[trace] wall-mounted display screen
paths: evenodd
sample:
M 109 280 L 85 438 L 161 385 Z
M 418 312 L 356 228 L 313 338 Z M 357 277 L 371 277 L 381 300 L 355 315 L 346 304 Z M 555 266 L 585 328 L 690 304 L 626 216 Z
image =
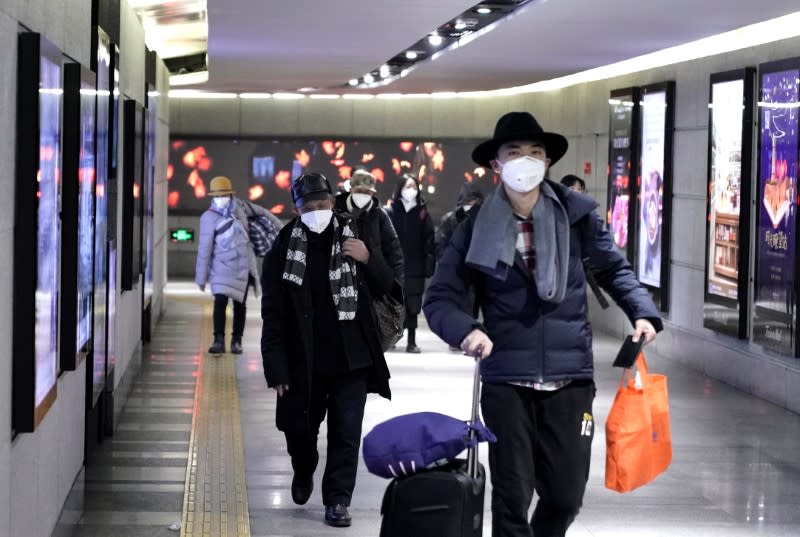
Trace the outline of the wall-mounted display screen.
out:
M 641 112 L 640 167 L 640 182 L 637 200 L 637 243 L 636 266 L 638 279 L 650 288 L 662 310 L 666 312 L 668 297 L 669 255 L 669 242 L 672 154 L 673 108 L 674 83 L 665 83 L 642 88 Z
M 629 231 L 634 213 L 631 209 L 632 194 L 635 190 L 635 179 L 637 175 L 637 147 L 639 104 L 639 88 L 629 88 L 629 89 L 613 91 L 609 100 L 610 108 L 608 188 L 607 212 L 606 219 L 615 245 L 628 259 L 632 259 L 633 245 L 629 238 Z
M 89 406 L 93 407 L 97 403 L 105 385 L 106 359 L 107 286 L 107 239 L 109 157 L 110 152 L 109 133 L 112 85 L 111 87 L 110 65 L 111 61 L 109 39 L 99 30 L 100 37 L 98 45 L 97 94 L 96 138 L 97 149 L 96 182 L 95 186 L 96 200 L 95 204 L 94 275 L 95 284 L 94 295 L 94 316 L 93 361 L 91 372 L 91 390 Z
M 13 254 L 14 276 L 12 344 L 12 427 L 16 433 L 34 432 L 56 399 L 58 363 L 60 263 L 61 226 L 60 221 L 62 148 L 61 143 L 61 118 L 63 94 L 62 55 L 59 49 L 36 33 L 22 33 L 18 36 L 16 115 L 16 157 L 14 195 L 14 229 Z
M 94 239 L 95 124 L 96 78 L 92 72 L 77 63 L 67 62 L 63 68 L 62 157 L 60 223 L 63 230 L 61 244 L 61 277 L 59 293 L 60 311 L 59 342 L 60 368 L 64 371 L 74 371 L 89 350 L 92 334 L 93 269 Z
M 752 125 L 754 69 L 742 70 L 711 76 L 709 111 L 709 143 L 705 297 L 704 326 L 741 338 L 747 338 L 747 308 L 749 232 L 749 209 L 753 135 Z
M 57 371 L 58 302 L 60 253 L 59 188 L 61 161 L 61 117 L 62 83 L 60 63 L 44 56 L 41 60 L 41 88 L 39 92 L 39 128 L 40 132 L 38 194 L 37 269 L 38 281 L 36 293 L 36 379 L 35 402 L 37 414 L 55 388 Z
M 474 164 L 470 154 L 479 141 L 458 140 L 380 139 L 254 139 L 250 140 L 230 139 L 186 138 L 173 134 L 170 145 L 168 205 L 172 214 L 199 214 L 210 206 L 207 194 L 208 183 L 214 176 L 223 175 L 231 178 L 237 196 L 265 206 L 281 218 L 294 217 L 290 189 L 292 179 L 307 171 L 320 171 L 335 185 L 343 186 L 357 167 L 364 167 L 378 178 L 378 196 L 383 204 L 391 198 L 395 185 L 402 173 L 412 173 L 422 178 L 423 192 L 434 220 L 455 207 L 461 185 L 466 181 L 477 182 L 488 191 L 496 181 L 492 172 Z
M 80 351 L 84 350 L 91 337 L 92 325 L 94 230 L 95 150 L 95 106 L 96 98 L 94 84 L 83 82 L 81 86 L 81 108 L 79 170 L 78 239 L 78 307 L 76 348 Z
M 797 61 L 789 61 L 784 70 L 777 70 L 781 64 L 769 64 L 761 68 L 759 100 L 760 131 L 759 140 L 760 148 L 758 178 L 758 197 L 759 217 L 757 231 L 757 261 L 755 291 L 756 317 L 754 324 L 754 338 L 767 347 L 787 354 L 793 351 L 795 336 L 795 257 L 797 222 L 798 140 L 798 115 L 800 67 L 788 68 L 790 64 L 798 65 Z
M 156 152 L 155 141 L 156 135 L 158 94 L 153 86 L 149 86 L 144 130 L 145 140 L 144 185 L 144 235 L 143 239 L 144 257 L 144 302 L 145 308 L 149 303 L 153 294 L 153 268 L 154 259 L 153 255 L 154 241 L 154 183 Z

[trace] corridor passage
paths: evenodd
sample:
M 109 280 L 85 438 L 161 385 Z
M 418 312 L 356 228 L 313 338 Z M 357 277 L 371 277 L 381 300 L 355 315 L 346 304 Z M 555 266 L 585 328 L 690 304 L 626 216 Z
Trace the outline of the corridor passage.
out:
M 203 352 L 209 345 L 209 299 L 188 284 L 169 284 L 167 314 L 143 356 L 143 367 L 119 430 L 86 472 L 84 515 L 79 522 L 79 537 L 119 536 L 134 537 L 177 535 L 166 526 L 183 520 L 182 535 L 278 537 L 346 536 L 377 537 L 380 524 L 380 503 L 387 481 L 369 474 L 362 463 L 351 509 L 353 527 L 338 530 L 324 525 L 319 489 L 325 458 L 325 429 L 320 433 L 320 461 L 313 498 L 304 507 L 293 505 L 289 491 L 292 475 L 283 437 L 274 427 L 275 394 L 265 386 L 259 349 L 260 312 L 258 299 L 249 300 L 244 355 L 214 358 Z M 656 355 L 648 356 L 651 370 L 669 375 L 674 459 L 670 469 L 650 485 L 624 496 L 604 488 L 605 452 L 604 424 L 620 374 L 610 365 L 620 342 L 598 336 L 595 343 L 597 394 L 594 407 L 596 430 L 591 473 L 582 511 L 569 531 L 568 537 L 800 537 L 800 417 Z M 417 339 L 422 355 L 405 354 L 403 341 L 387 357 L 392 375 L 392 402 L 372 396 L 368 399 L 363 433 L 385 419 L 404 413 L 428 410 L 469 418 L 472 360 L 451 351 L 425 328 Z M 485 536 L 490 536 L 490 488 L 487 492 Z M 239 495 L 241 475 L 246 478 L 246 495 Z M 481 459 L 487 464 L 487 449 L 482 445 Z M 213 384 L 203 377 L 214 374 Z

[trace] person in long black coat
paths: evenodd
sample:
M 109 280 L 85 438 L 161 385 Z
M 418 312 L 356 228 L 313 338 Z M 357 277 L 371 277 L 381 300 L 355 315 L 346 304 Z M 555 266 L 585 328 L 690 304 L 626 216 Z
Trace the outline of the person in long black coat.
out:
M 338 527 L 350 526 L 351 518 L 348 510 L 356 479 L 362 424 L 367 393 L 376 393 L 390 399 L 389 373 L 379 340 L 371 306 L 371 299 L 391 291 L 393 272 L 380 252 L 370 252 L 363 241 L 355 238 L 347 220 L 333 213 L 333 192 L 327 179 L 319 173 L 301 175 L 293 182 L 292 195 L 300 215 L 284 227 L 265 261 L 263 281 L 261 349 L 267 385 L 277 391 L 276 425 L 285 435 L 294 473 L 291 489 L 293 501 L 301 505 L 307 502 L 313 492 L 313 477 L 318 461 L 317 442 L 320 424 L 327 414 L 328 448 L 322 490 L 326 524 Z
M 435 267 L 434 227 L 424 199 L 421 194 L 418 179 L 408 174 L 401 177 L 396 186 L 391 205 L 385 208 L 398 235 L 403 252 L 405 264 L 405 299 L 406 305 L 407 353 L 421 353 L 416 343 L 417 317 L 421 310 L 426 278 L 433 275 Z
M 335 205 L 335 211 L 353 220 L 357 226 L 358 236 L 366 245 L 369 251 L 381 253 L 393 272 L 394 279 L 402 285 L 404 281 L 404 261 L 402 248 L 393 225 L 387 214 L 382 210 L 380 202 L 376 196 L 376 178 L 370 173 L 364 170 L 357 170 L 350 180 L 350 192 L 341 192 L 336 196 Z

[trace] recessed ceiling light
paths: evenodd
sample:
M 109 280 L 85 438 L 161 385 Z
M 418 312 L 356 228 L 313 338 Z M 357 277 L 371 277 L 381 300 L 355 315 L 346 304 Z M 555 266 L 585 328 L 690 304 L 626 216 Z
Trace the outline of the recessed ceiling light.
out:
M 303 92 L 309 92 L 314 91 L 317 89 L 313 87 L 301 87 L 303 88 L 299 88 L 298 91 Z
M 412 51 L 408 51 L 405 53 L 405 57 L 410 60 L 413 60 L 417 58 L 418 56 L 418 54 L 416 52 Z
M 428 40 L 430 44 L 434 46 L 438 46 L 442 44 L 443 40 L 443 38 L 437 34 L 433 34 L 428 37 Z
M 358 79 L 352 79 L 347 83 L 351 86 L 355 86 L 358 85 L 359 81 Z
M 467 28 L 467 24 L 464 22 L 460 20 L 456 22 L 454 28 L 457 30 L 462 30 Z
M 480 14 L 488 14 L 492 12 L 492 9 L 487 7 L 481 7 L 477 9 L 476 12 Z
M 382 67 L 381 65 L 379 72 L 381 77 L 385 78 L 386 77 L 390 75 L 390 67 L 387 65 L 383 65 Z
M 370 74 L 368 74 L 363 77 L 365 83 L 369 84 L 373 82 L 374 82 L 374 77 Z

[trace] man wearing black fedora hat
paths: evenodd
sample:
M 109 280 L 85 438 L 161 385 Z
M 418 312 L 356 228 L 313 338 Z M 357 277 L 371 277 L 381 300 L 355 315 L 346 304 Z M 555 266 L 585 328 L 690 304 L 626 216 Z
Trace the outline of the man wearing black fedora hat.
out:
M 322 483 L 325 523 L 337 527 L 351 526 L 351 518 L 348 509 L 355 484 L 366 395 L 374 391 L 389 399 L 389 375 L 370 306 L 372 298 L 390 292 L 395 274 L 379 248 L 370 251 L 367 245 L 355 236 L 353 223 L 334 213 L 333 191 L 327 179 L 320 173 L 308 173 L 296 178 L 292 185 L 292 194 L 299 216 L 283 228 L 264 263 L 262 310 L 263 321 L 261 347 L 267 385 L 277 391 L 276 422 L 278 429 L 284 432 L 294 473 L 291 489 L 292 499 L 298 504 L 305 504 L 312 494 L 314 473 L 319 459 L 317 442 L 320 425 L 327 415 L 328 437 L 327 459 Z
M 596 203 L 590 198 L 545 178 L 548 169 L 566 154 L 568 143 L 562 135 L 545 131 L 530 113 L 513 111 L 498 119 L 493 138 L 475 147 L 472 160 L 501 176 L 501 185 L 456 229 L 427 292 L 424 311 L 431 329 L 445 341 L 471 355 L 480 354 L 484 386 L 481 403 L 486 425 L 498 436 L 498 443 L 490 445 L 489 459 L 492 482 L 493 537 L 563 537 L 581 507 L 589 469 L 593 431 L 592 404 L 594 397 L 592 338 L 587 314 L 586 279 L 582 258 L 589 258 L 599 284 L 604 287 L 630 318 L 635 338 L 651 342 L 662 327 L 659 313 L 644 287 L 636 280 L 627 261 L 615 249 L 605 224 L 596 212 Z M 463 298 L 473 287 L 483 315 L 483 324 L 462 307 Z M 539 498 L 531 521 L 527 515 L 535 491 Z

